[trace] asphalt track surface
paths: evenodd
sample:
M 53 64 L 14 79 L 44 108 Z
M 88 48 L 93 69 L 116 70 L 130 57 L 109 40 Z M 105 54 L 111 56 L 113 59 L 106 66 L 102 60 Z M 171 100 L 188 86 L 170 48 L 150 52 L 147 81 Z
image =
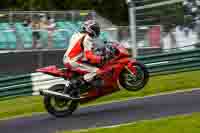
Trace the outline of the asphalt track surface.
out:
M 98 127 L 116 125 L 116 124 L 125 123 L 141 120 L 148 119 L 152 119 L 180 114 L 188 114 L 194 112 L 200 112 L 200 90 L 194 90 L 190 92 L 186 92 L 149 97 L 142 99 L 136 99 L 123 102 L 118 102 L 104 105 L 100 105 L 78 109 L 72 116 L 65 118 L 55 118 L 47 114 L 38 114 L 31 117 L 27 117 L 8 120 L 0 121 L 0 132 L 5 133 L 56 133 L 56 132 L 65 130 L 84 129 Z

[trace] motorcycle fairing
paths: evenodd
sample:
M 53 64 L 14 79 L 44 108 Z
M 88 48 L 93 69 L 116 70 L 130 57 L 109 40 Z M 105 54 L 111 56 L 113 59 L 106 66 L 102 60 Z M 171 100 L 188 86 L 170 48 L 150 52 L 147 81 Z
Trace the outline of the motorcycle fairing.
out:
M 57 66 L 53 65 L 46 67 L 37 69 L 37 70 L 35 71 L 40 72 L 51 75 L 57 77 L 61 77 L 66 78 L 67 77 L 71 77 L 71 73 L 69 72 L 60 70 Z

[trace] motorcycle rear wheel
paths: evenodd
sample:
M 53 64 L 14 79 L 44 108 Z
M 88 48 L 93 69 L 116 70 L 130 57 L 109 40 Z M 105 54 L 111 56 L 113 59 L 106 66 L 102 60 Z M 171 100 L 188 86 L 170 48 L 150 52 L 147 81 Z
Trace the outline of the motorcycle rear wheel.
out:
M 79 104 L 79 101 L 75 100 L 77 101 L 71 100 L 67 100 L 62 98 L 58 98 L 54 96 L 50 96 L 46 95 L 45 97 L 44 95 L 44 104 L 45 108 L 49 114 L 50 114 L 56 117 L 66 117 L 71 115 L 77 108 Z M 49 88 L 49 90 L 55 91 L 58 92 L 63 92 L 65 85 L 63 84 L 57 84 L 59 85 L 55 85 Z
M 137 71 L 137 73 L 138 74 L 134 75 L 128 70 L 126 68 L 122 70 L 122 72 L 120 74 L 119 80 L 118 82 L 121 88 L 125 89 L 129 91 L 138 91 L 142 89 L 147 83 L 149 79 L 149 73 L 147 69 L 142 63 L 137 62 L 133 64 L 133 67 L 135 67 Z

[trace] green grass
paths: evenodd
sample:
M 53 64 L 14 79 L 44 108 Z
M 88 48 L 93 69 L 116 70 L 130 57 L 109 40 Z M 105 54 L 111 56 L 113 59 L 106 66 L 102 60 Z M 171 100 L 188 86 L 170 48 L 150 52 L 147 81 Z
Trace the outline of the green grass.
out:
M 64 133 L 171 133 L 200 133 L 200 113 L 194 113 L 196 114 L 177 116 L 171 117 L 154 120 L 148 120 L 142 121 L 135 123 L 125 124 L 117 127 L 109 128 L 100 128 L 87 130 L 77 131 L 71 131 L 61 132 Z
M 179 90 L 194 88 L 200 88 L 200 81 L 199 79 L 200 71 L 194 71 L 190 72 L 186 72 L 177 74 L 166 75 L 162 76 L 157 76 L 150 78 L 150 80 L 148 84 L 143 90 L 136 92 L 129 92 L 125 90 L 118 92 L 114 93 L 111 95 L 97 99 L 97 100 L 90 103 L 90 104 L 94 104 L 111 101 L 114 100 L 121 100 L 130 98 L 135 97 L 141 97 L 145 96 L 159 93 L 164 92 L 168 92 L 172 91 Z M 0 102 L 0 119 L 4 118 L 13 117 L 21 115 L 29 115 L 35 112 L 44 112 L 45 110 L 43 106 L 42 99 L 42 97 L 38 96 L 29 96 L 31 97 L 18 98 L 10 100 Z

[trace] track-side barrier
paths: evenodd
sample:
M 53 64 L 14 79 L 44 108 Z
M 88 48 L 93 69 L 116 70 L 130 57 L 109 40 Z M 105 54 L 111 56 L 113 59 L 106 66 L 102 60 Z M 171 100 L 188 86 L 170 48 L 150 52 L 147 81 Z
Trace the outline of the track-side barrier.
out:
M 136 59 L 146 64 L 151 76 L 159 75 L 164 74 L 174 73 L 187 71 L 200 70 L 200 48 L 197 48 L 193 50 L 181 51 L 176 51 L 168 53 L 165 53 L 153 55 L 139 57 Z M 41 89 L 45 89 L 55 84 L 62 83 L 67 83 L 61 78 L 55 78 L 55 77 L 40 73 L 31 73 L 33 74 L 28 74 L 11 77 L 5 78 L 0 78 L 0 100 L 18 97 L 18 96 L 37 95 L 39 94 L 38 90 Z

